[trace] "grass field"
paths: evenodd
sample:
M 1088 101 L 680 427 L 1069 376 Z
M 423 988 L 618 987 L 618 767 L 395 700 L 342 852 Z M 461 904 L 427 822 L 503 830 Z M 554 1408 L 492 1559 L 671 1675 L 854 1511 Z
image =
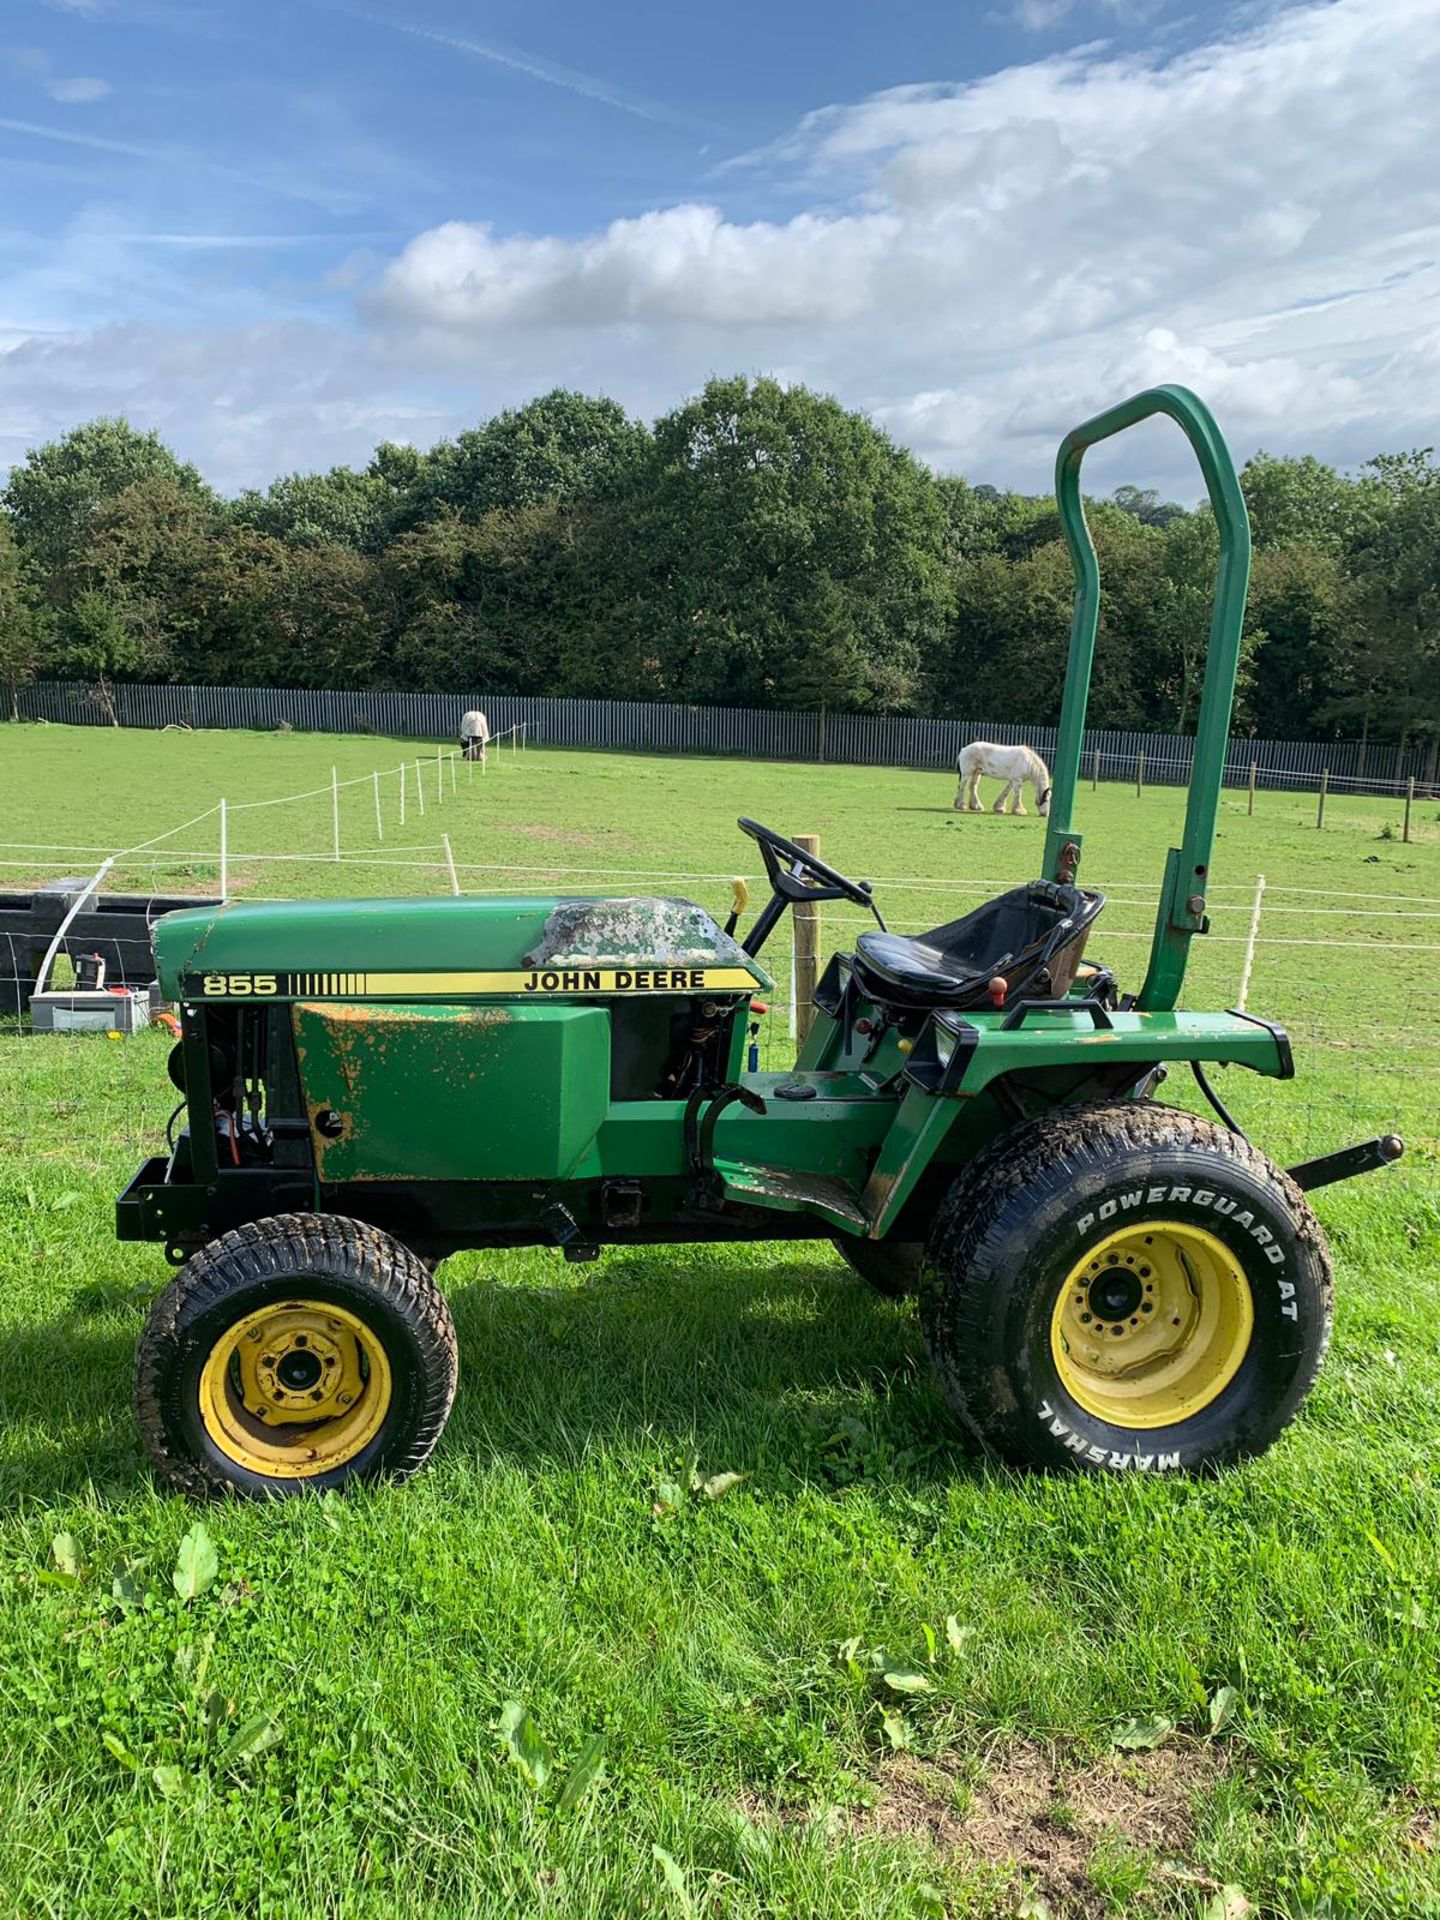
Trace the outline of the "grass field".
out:
M 913 1313 L 870 1296 L 822 1247 L 655 1249 L 572 1269 L 545 1252 L 460 1256 L 443 1267 L 461 1342 L 461 1393 L 432 1469 L 409 1486 L 271 1508 L 208 1509 L 219 1574 L 188 1601 L 170 1579 L 199 1510 L 152 1487 L 130 1422 L 129 1365 L 147 1298 L 168 1274 L 159 1250 L 116 1247 L 110 1205 L 170 1110 L 164 1038 L 0 1036 L 0 1845 L 0 1914 L 62 1917 L 561 1916 L 1225 1916 L 1411 1916 L 1440 1915 L 1440 1134 L 1439 825 L 1429 804 L 1404 847 L 1393 803 L 1332 798 L 1317 834 L 1312 795 L 1227 795 L 1215 861 L 1215 937 L 1196 946 L 1190 1004 L 1234 1002 L 1257 871 L 1269 884 L 1249 1005 L 1292 1026 L 1300 1078 L 1288 1087 L 1226 1075 L 1224 1094 L 1281 1161 L 1394 1126 L 1411 1142 L 1401 1168 L 1316 1196 L 1338 1260 L 1339 1302 L 1333 1355 L 1303 1419 L 1266 1459 L 1211 1483 L 1026 1479 L 964 1452 L 929 1381 Z M 533 751 L 469 776 L 397 827 L 398 781 L 385 791 L 383 858 L 437 861 L 446 831 L 467 888 L 674 891 L 723 908 L 728 874 L 757 867 L 735 815 L 820 834 L 825 857 L 868 878 L 900 927 L 930 925 L 1037 870 L 1040 823 L 953 815 L 944 775 Z M 404 749 L 385 740 L 0 728 L 0 835 L 10 883 L 94 865 L 214 804 L 264 799 L 393 766 Z M 1085 878 L 1113 895 L 1091 950 L 1138 984 L 1163 848 L 1179 827 L 1180 793 L 1084 792 Z M 437 867 L 335 864 L 328 796 L 230 816 L 231 888 L 246 893 L 436 892 L 449 883 Z M 167 842 L 156 884 L 200 890 L 214 881 L 215 820 Z M 524 1702 L 550 1751 L 519 1767 L 496 1732 L 506 1702 Z M 372 790 L 343 791 L 342 847 L 377 847 Z M 567 1803 L 565 1780 L 592 1735 L 605 1739 L 601 1774 Z M 715 1501 L 690 1483 L 721 1471 L 751 1476 Z

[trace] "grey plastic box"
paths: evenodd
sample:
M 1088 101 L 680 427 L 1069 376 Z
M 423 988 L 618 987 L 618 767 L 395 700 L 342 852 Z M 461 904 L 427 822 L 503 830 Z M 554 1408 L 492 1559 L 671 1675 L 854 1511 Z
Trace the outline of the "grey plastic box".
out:
M 38 1032 L 95 1031 L 113 1030 L 122 1033 L 134 1033 L 149 1023 L 148 996 L 143 992 L 114 992 L 102 989 L 97 991 L 52 991 L 32 994 L 30 1001 L 30 1014 L 33 1029 Z

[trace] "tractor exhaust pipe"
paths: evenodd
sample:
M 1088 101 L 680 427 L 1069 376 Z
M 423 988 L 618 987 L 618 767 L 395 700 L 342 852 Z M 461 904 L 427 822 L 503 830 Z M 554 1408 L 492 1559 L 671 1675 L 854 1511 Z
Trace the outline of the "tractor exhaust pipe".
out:
M 1399 1159 L 1405 1150 L 1400 1136 L 1389 1134 L 1342 1149 L 1334 1153 L 1287 1168 L 1288 1175 L 1303 1190 L 1308 1191 L 1381 1168 Z

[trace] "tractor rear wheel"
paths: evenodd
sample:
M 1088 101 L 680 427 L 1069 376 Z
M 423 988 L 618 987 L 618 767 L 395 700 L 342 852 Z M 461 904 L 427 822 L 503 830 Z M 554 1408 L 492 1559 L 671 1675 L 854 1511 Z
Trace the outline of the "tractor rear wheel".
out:
M 833 1244 L 856 1275 L 875 1291 L 892 1299 L 904 1298 L 914 1293 L 919 1285 L 924 1248 L 923 1243 L 910 1241 L 873 1241 L 848 1234 L 835 1234 Z
M 141 1435 L 154 1466 L 166 1481 L 185 1492 L 273 1496 L 337 1488 L 354 1479 L 407 1476 L 423 1465 L 440 1437 L 453 1400 L 458 1368 L 455 1333 L 447 1305 L 424 1264 L 398 1241 L 370 1226 L 337 1216 L 297 1214 L 271 1217 L 227 1233 L 193 1255 L 154 1303 L 135 1360 L 135 1406 Z
M 1014 1129 L 980 1156 L 952 1187 L 928 1242 L 921 1284 L 921 1316 L 941 1384 L 966 1425 L 1004 1457 L 1021 1463 L 1097 1471 L 1213 1469 L 1265 1450 L 1294 1418 L 1316 1378 L 1330 1339 L 1334 1285 L 1324 1236 L 1301 1190 L 1249 1142 L 1189 1113 L 1145 1103 L 1109 1103 L 1057 1112 Z

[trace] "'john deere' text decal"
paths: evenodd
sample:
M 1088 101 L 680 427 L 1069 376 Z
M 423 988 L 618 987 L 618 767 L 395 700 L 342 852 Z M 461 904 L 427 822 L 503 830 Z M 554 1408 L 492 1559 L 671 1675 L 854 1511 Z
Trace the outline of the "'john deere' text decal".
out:
M 186 977 L 181 986 L 186 999 L 321 999 L 461 998 L 484 995 L 605 995 L 629 993 L 667 993 L 750 992 L 757 982 L 744 968 L 649 966 L 621 967 L 581 967 L 557 969 L 457 972 L 354 973 L 350 972 L 212 972 Z

